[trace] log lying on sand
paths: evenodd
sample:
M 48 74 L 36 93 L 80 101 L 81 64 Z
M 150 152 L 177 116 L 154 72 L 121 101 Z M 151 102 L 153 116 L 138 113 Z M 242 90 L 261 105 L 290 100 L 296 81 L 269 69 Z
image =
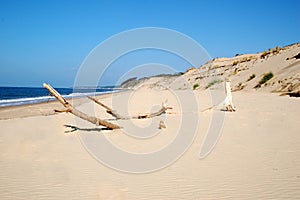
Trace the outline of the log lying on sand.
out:
M 58 111 L 59 110 L 54 110 L 57 112 L 69 112 L 78 117 L 82 119 L 90 122 L 98 126 L 101 126 L 99 125 L 106 127 L 110 129 L 117 129 L 121 128 L 121 127 L 117 125 L 106 121 L 92 116 L 90 116 L 76 109 L 65 99 L 53 88 L 48 84 L 44 83 L 43 86 L 45 88 L 63 105 L 66 109 Z
M 127 120 L 130 119 L 142 119 L 155 117 L 160 115 L 164 113 L 169 109 L 173 109 L 170 107 L 168 107 L 166 103 L 163 103 L 161 109 L 153 113 L 137 115 L 138 116 L 123 116 L 119 114 L 115 111 L 98 100 L 92 97 L 88 97 L 88 98 L 106 109 L 106 112 L 110 114 L 117 119 Z

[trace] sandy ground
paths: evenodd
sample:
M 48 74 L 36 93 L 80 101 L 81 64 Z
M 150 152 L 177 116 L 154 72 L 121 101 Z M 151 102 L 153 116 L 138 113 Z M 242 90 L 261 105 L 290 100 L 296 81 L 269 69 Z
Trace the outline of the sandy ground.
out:
M 55 103 L 0 109 L 0 199 L 157 199 L 291 199 L 300 199 L 300 122 L 300 98 L 281 97 L 276 94 L 242 91 L 233 93 L 233 99 L 238 110 L 234 113 L 225 113 L 221 111 L 200 112 L 211 105 L 211 96 L 205 91 L 195 91 L 196 104 L 191 100 L 192 96 L 188 91 L 182 90 L 176 92 L 142 89 L 134 92 L 127 92 L 113 96 L 100 97 L 101 101 L 111 106 L 124 115 L 130 115 L 153 111 L 159 108 L 163 100 L 168 99 L 168 105 L 174 107 L 166 115 L 152 119 L 113 122 L 118 123 L 124 127 L 122 130 L 104 130 L 100 128 L 65 113 L 48 115 Z M 96 151 L 103 143 L 96 143 L 103 136 L 124 151 L 135 153 L 150 153 L 164 148 L 179 134 L 188 134 L 192 132 L 196 135 L 187 151 L 174 163 L 154 172 L 137 174 L 127 173 L 112 169 L 102 164 L 89 152 L 83 142 L 91 139 Z M 224 116 L 224 122 L 220 138 L 212 152 L 205 159 L 199 159 L 200 149 L 211 123 L 213 112 Z M 101 108 L 91 102 L 85 101 L 76 106 L 80 110 L 107 119 L 113 118 Z M 140 131 L 132 131 L 136 134 L 141 133 L 145 138 L 139 138 L 129 136 L 132 127 L 138 127 Z M 160 130 L 157 128 L 160 120 L 164 121 L 168 128 Z M 71 132 L 65 125 L 77 126 L 78 130 Z M 117 161 L 122 166 L 122 162 L 126 162 L 126 157 Z M 154 136 L 145 130 L 154 130 Z M 112 152 L 103 152 L 107 155 L 114 156 Z M 193 124 L 196 120 L 197 124 L 195 131 Z M 36 110 L 35 114 L 29 111 Z

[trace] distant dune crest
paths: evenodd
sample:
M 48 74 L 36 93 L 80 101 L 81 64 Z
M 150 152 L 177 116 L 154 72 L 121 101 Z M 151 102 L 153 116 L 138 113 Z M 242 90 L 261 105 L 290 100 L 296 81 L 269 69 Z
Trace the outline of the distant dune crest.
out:
M 125 82 L 122 87 L 134 89 L 139 87 L 146 86 L 160 89 L 164 88 L 179 89 L 193 89 L 197 90 L 214 89 L 220 86 L 220 85 L 226 78 L 230 78 L 232 82 L 232 87 L 233 91 L 244 90 L 253 90 L 269 92 L 290 93 L 299 93 L 300 89 L 300 43 L 296 43 L 285 47 L 276 47 L 260 53 L 252 54 L 238 54 L 234 57 L 230 58 L 216 58 L 197 68 L 198 67 L 191 68 L 181 75 L 173 76 L 159 76 L 141 79 L 133 78 Z M 186 81 L 180 81 L 183 77 Z

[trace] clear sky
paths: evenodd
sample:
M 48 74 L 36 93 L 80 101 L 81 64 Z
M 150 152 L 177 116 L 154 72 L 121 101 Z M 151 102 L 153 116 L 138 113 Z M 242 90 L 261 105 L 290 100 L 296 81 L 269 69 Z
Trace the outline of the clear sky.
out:
M 204 47 L 212 57 L 231 57 L 238 53 L 253 53 L 277 46 L 283 46 L 293 43 L 300 42 L 300 0 L 253 0 L 249 1 L 237 0 L 209 0 L 205 1 L 197 0 L 109 0 L 105 1 L 77 0 L 66 1 L 62 0 L 19 0 L 0 0 L 0 86 L 40 86 L 45 81 L 52 83 L 56 87 L 72 86 L 77 70 L 90 51 L 101 42 L 113 35 L 126 30 L 143 27 L 161 27 L 176 30 L 191 37 Z M 116 77 L 107 76 L 103 82 L 104 85 L 113 84 Z M 187 66 L 181 66 L 178 62 L 178 71 L 184 71 Z

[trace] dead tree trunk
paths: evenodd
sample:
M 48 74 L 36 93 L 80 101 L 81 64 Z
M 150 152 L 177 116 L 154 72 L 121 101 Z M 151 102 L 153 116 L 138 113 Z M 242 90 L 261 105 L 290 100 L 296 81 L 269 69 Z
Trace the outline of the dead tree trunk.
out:
M 122 116 L 112 109 L 96 99 L 92 97 L 87 97 L 99 105 L 105 108 L 107 113 L 111 114 L 111 115 L 117 119 L 121 119 L 125 120 L 130 119 L 138 119 L 151 118 L 153 117 L 158 116 L 166 112 L 166 110 L 171 109 L 173 108 L 167 106 L 166 103 L 163 103 L 161 109 L 153 113 L 145 114 L 134 116 Z
M 202 112 L 204 112 L 212 109 L 216 107 L 221 108 L 219 109 L 232 112 L 236 111 L 236 109 L 234 105 L 233 105 L 231 89 L 231 82 L 227 77 L 225 80 L 225 94 L 226 96 L 224 101 L 216 105 L 214 105 L 208 108 L 201 111 Z
M 225 82 L 225 92 L 226 96 L 224 105 L 226 110 L 231 112 L 236 110 L 233 104 L 231 90 L 231 83 L 229 79 L 226 79 Z
M 58 111 L 59 112 L 69 112 L 78 117 L 82 119 L 90 122 L 98 126 L 100 126 L 98 125 L 104 126 L 110 129 L 117 129 L 121 128 L 121 127 L 117 125 L 106 121 L 101 119 L 95 118 L 97 117 L 90 116 L 76 109 L 65 99 L 53 88 L 48 84 L 44 83 L 43 86 L 45 88 L 66 108 L 65 110 Z M 55 111 L 57 112 L 57 110 Z

